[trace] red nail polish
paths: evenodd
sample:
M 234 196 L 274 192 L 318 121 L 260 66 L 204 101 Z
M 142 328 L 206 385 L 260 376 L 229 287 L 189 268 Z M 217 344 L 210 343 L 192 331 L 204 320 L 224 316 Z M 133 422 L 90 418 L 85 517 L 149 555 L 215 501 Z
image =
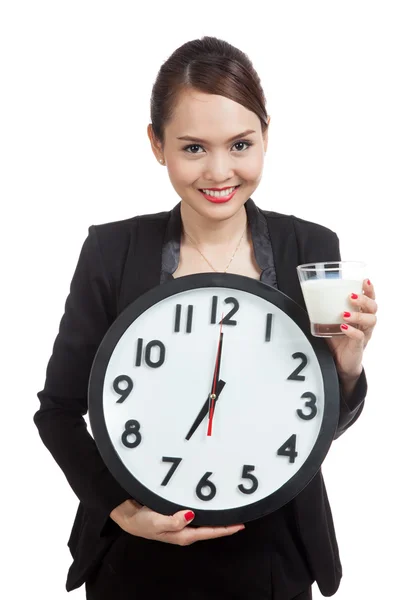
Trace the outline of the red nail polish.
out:
M 369 286 L 372 285 L 369 279 L 368 279 L 367 283 Z
M 344 324 L 343 325 L 342 323 L 341 328 L 347 330 L 348 329 L 348 325 Z
M 195 516 L 193 511 L 189 511 L 187 512 L 186 512 L 184 516 L 186 521 L 189 521 L 193 519 L 194 517 Z
M 351 298 L 354 299 L 358 299 L 358 295 L 353 293 L 352 292 Z
M 350 312 L 344 312 L 344 317 L 348 318 L 352 315 L 351 314 Z

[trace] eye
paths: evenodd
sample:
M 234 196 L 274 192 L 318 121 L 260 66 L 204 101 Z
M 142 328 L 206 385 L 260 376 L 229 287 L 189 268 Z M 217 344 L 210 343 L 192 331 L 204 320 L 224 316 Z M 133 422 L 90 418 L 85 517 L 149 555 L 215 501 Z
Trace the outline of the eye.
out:
M 249 141 L 242 140 L 237 142 L 233 145 L 236 146 L 245 144 L 247 147 L 251 147 L 253 144 L 253 143 Z M 249 148 L 244 148 L 244 150 L 248 149 Z M 243 150 L 239 150 L 240 153 Z
M 190 149 L 197 148 L 201 148 L 201 146 L 197 144 L 193 144 L 193 145 L 186 146 L 184 149 L 184 151 L 188 151 Z M 190 152 L 188 153 L 194 154 L 198 154 L 198 152 Z
M 242 152 L 247 149 L 253 145 L 253 142 L 252 142 L 248 140 L 242 140 L 235 142 L 234 146 L 233 147 L 245 144 L 247 146 L 243 149 L 238 149 L 235 151 Z M 193 152 L 188 149 L 201 148 L 203 147 L 198 144 L 192 144 L 183 148 L 184 151 L 190 154 L 199 154 L 199 152 L 195 151 Z

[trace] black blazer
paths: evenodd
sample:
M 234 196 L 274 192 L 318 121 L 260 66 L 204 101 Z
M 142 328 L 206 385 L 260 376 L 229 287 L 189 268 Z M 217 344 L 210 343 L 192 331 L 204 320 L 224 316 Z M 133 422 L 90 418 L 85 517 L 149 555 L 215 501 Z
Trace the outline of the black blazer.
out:
M 80 502 L 68 543 L 74 560 L 69 570 L 66 587 L 69 591 L 82 585 L 94 570 L 120 531 L 118 527 L 109 517 L 110 512 L 130 496 L 117 482 L 106 467 L 89 432 L 83 415 L 87 414 L 87 387 L 91 365 L 100 342 L 116 317 L 140 295 L 160 283 L 161 259 L 166 227 L 172 211 L 167 211 L 89 227 L 89 233 L 83 244 L 71 284 L 59 330 L 47 368 L 44 389 L 39 392 L 40 408 L 33 417 L 41 438 L 61 468 Z M 262 219 L 266 220 L 274 258 L 278 288 L 306 309 L 296 271 L 296 265 L 316 261 L 341 261 L 338 236 L 328 228 L 293 216 L 258 209 Z M 321 471 L 317 474 L 301 493 L 291 501 L 298 531 L 310 569 L 324 596 L 333 595 L 339 586 L 342 570 L 330 507 Z M 341 393 L 340 417 L 335 440 L 360 416 L 368 389 L 364 369 L 351 398 L 346 401 Z

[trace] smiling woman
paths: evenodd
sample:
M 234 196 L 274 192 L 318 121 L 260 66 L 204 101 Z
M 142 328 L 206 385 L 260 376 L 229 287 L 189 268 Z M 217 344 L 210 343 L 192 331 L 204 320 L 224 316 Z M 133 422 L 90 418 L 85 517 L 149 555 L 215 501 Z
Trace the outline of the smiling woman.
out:
M 80 503 L 69 544 L 74 560 L 66 579 L 68 592 L 85 583 L 88 600 L 171 598 L 178 600 L 310 600 L 312 582 L 317 581 L 323 596 L 331 596 L 339 588 L 341 565 L 330 508 L 321 471 L 287 504 L 263 517 L 225 527 L 196 527 L 194 504 L 167 516 L 137 503 L 108 470 L 83 418 L 88 409 L 87 394 L 90 371 L 103 337 L 126 307 L 152 288 L 183 275 L 213 271 L 249 276 L 291 297 L 305 308 L 295 267 L 301 263 L 340 260 L 338 236 L 326 227 L 289 215 L 259 209 L 251 198 L 261 179 L 267 147 L 270 118 L 265 109 L 265 97 L 257 74 L 248 56 L 228 43 L 212 36 L 188 42 L 176 50 L 160 68 L 151 96 L 151 122 L 147 129 L 155 159 L 167 167 L 169 178 L 181 201 L 173 209 L 153 215 L 143 214 L 126 220 L 91 226 L 76 268 L 59 331 L 47 370 L 44 389 L 37 394 L 42 404 L 34 418 L 42 439 L 64 472 Z M 364 371 L 356 382 L 353 378 L 345 396 L 336 397 L 340 412 L 336 435 L 340 435 L 360 417 L 367 389 Z M 135 448 L 145 434 L 146 424 L 136 420 L 134 403 L 124 436 L 126 447 Z M 149 344 L 143 338 L 153 335 L 146 330 L 137 348 L 136 367 L 143 365 L 142 372 L 154 367 L 149 353 L 151 344 L 160 346 L 158 339 Z M 189 378 L 193 393 L 185 395 L 184 402 L 198 407 L 198 385 Z M 250 387 L 248 371 L 242 363 L 235 368 L 245 387 Z M 136 384 L 134 359 L 129 358 L 131 390 Z M 180 304 L 175 317 L 175 333 L 179 330 L 182 310 Z M 251 480 L 249 468 L 253 458 L 246 455 L 245 477 Z M 213 306 L 233 300 L 224 296 L 213 299 Z M 193 307 L 188 315 L 187 334 L 191 329 Z M 204 434 L 201 418 L 195 436 Z M 256 346 L 246 329 L 246 343 Z M 243 452 L 250 452 L 249 444 L 243 443 Z M 182 374 L 176 369 L 177 388 Z M 174 463 L 169 450 L 165 461 Z M 342 364 L 341 375 L 346 376 L 346 364 Z M 215 327 L 217 319 L 213 317 L 209 325 Z M 205 352 L 201 343 L 195 352 Z M 142 344 L 147 344 L 143 359 Z M 214 400 L 219 391 L 213 387 Z M 173 325 L 164 319 L 166 328 Z
M 244 204 L 260 184 L 268 142 L 269 115 L 266 110 L 266 102 L 259 78 L 249 58 L 242 51 L 219 39 L 207 37 L 186 43 L 175 51 L 161 68 L 153 88 L 151 100 L 151 123 L 148 127 L 148 134 L 154 155 L 161 163 L 166 165 L 171 183 L 181 200 L 182 235 L 180 258 L 174 277 L 210 269 L 223 271 L 235 252 L 236 273 L 259 278 L 260 270 L 255 259 L 250 232 L 246 228 L 247 218 Z

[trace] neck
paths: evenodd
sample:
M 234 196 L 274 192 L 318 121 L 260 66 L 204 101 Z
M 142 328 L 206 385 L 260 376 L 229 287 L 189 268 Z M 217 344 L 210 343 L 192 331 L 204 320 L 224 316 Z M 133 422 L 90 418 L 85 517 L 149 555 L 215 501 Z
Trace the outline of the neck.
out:
M 221 220 L 213 220 L 205 217 L 198 213 L 185 202 L 181 202 L 181 215 L 183 230 L 201 247 L 212 247 L 216 248 L 230 246 L 238 240 L 242 234 L 247 224 L 247 213 L 243 204 L 239 211 L 227 219 Z

